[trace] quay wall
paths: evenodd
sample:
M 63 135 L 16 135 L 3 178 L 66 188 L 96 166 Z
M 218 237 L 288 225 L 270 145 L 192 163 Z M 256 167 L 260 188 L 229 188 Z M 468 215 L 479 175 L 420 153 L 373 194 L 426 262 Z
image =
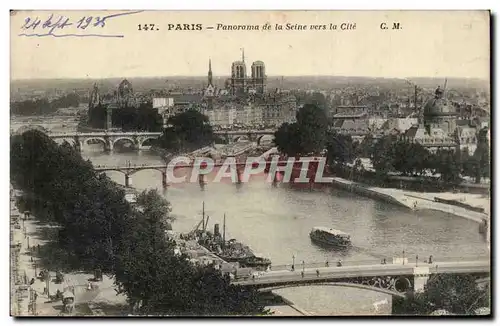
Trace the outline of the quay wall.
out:
M 450 205 L 458 206 L 459 207 L 474 211 L 476 212 L 483 213 L 485 212 L 484 208 L 474 206 L 455 200 L 448 199 L 444 199 L 439 197 L 436 197 L 435 196 L 434 201 Z
M 379 190 L 371 189 L 367 186 L 340 178 L 333 178 L 332 183 L 333 186 L 351 192 L 374 199 L 379 200 L 402 207 L 407 208 L 411 208 L 411 205 L 405 203 L 404 198 L 398 199 L 392 195 L 382 192 Z

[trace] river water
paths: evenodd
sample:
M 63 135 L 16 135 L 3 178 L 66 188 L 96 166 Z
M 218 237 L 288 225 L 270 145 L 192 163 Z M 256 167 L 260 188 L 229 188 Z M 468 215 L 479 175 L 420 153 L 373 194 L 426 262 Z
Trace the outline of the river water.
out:
M 209 228 L 213 228 L 214 223 L 222 223 L 224 212 L 226 217 L 227 238 L 235 238 L 247 244 L 257 252 L 269 257 L 273 262 L 273 266 L 293 263 L 299 268 L 303 260 L 306 263 L 343 260 L 344 262 L 355 261 L 379 262 L 381 258 L 401 257 L 403 253 L 412 262 L 418 254 L 420 261 L 432 254 L 435 261 L 464 257 L 468 258 L 488 255 L 488 250 L 475 222 L 444 213 L 432 211 L 421 211 L 415 212 L 332 188 L 312 190 L 300 190 L 281 185 L 274 187 L 265 181 L 263 177 L 252 178 L 250 182 L 238 186 L 231 183 L 208 183 L 202 190 L 198 183 L 186 183 L 173 185 L 166 190 L 162 189 L 160 172 L 152 170 L 139 171 L 131 177 L 133 186 L 139 190 L 157 188 L 172 205 L 172 215 L 176 218 L 172 228 L 178 231 L 190 231 L 201 219 L 202 203 L 205 202 L 205 213 L 210 217 Z M 312 314 L 333 314 L 338 315 L 361 314 L 390 314 L 391 297 L 382 293 L 350 288 L 314 286 L 283 289 L 275 291 Z M 92 161 L 94 165 L 116 166 L 129 164 L 148 165 L 164 163 L 160 157 L 147 151 L 120 153 L 104 153 L 100 145 L 91 145 L 82 155 Z M 352 250 L 341 253 L 319 247 L 310 241 L 308 234 L 313 226 L 329 226 L 350 233 L 354 246 Z M 119 172 L 107 172 L 108 176 L 120 184 L 125 184 L 124 175 Z M 377 312 L 372 305 L 376 302 L 385 302 Z
M 440 212 L 423 211 L 415 212 L 332 188 L 317 190 L 297 190 L 283 185 L 274 187 L 265 181 L 264 177 L 251 178 L 250 182 L 238 186 L 229 182 L 223 183 L 208 183 L 203 189 L 196 183 L 174 184 L 166 190 L 162 189 L 160 171 L 146 170 L 132 175 L 133 186 L 138 189 L 156 188 L 172 203 L 172 214 L 176 219 L 173 225 L 175 230 L 188 232 L 201 220 L 202 203 L 205 202 L 205 213 L 210 217 L 209 228 L 213 228 L 214 222 L 222 225 L 224 212 L 226 216 L 227 238 L 235 238 L 247 244 L 255 251 L 272 259 L 273 265 L 292 264 L 295 256 L 295 264 L 318 262 L 355 261 L 378 262 L 383 258 L 400 257 L 404 254 L 411 262 L 418 254 L 421 261 L 432 254 L 435 261 L 442 259 L 459 260 L 464 257 L 486 256 L 488 251 L 483 239 L 478 232 L 477 223 Z M 390 309 L 391 298 L 384 294 L 350 288 L 328 287 L 300 287 L 275 291 L 309 312 L 321 314 L 346 314 L 375 313 L 372 303 L 387 300 L 387 304 L 377 312 L 386 314 Z M 308 234 L 313 226 L 330 226 L 351 233 L 354 248 L 348 252 L 337 252 L 323 248 L 311 243 Z M 93 151 L 88 151 L 83 154 L 95 164 L 111 166 L 131 164 L 161 164 L 162 160 L 156 155 L 146 152 L 137 152 L 104 154 L 99 146 Z M 109 176 L 118 183 L 124 184 L 124 175 L 119 172 L 108 172 Z M 188 176 L 190 171 L 184 171 Z

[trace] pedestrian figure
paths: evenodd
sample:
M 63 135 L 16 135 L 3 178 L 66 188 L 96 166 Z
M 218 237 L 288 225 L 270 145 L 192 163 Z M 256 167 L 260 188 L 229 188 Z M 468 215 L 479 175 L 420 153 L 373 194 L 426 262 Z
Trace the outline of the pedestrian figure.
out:
M 433 263 L 432 258 L 433 260 L 433 256 L 431 254 L 429 257 L 428 263 L 431 264 Z
M 252 278 L 254 282 L 255 280 L 255 275 L 253 273 Z
M 387 262 L 386 263 L 386 259 L 385 257 L 382 261 L 382 264 L 386 264 Z
M 318 269 L 316 271 L 317 277 L 321 276 L 320 275 L 320 273 Z
M 295 269 L 294 265 L 291 266 L 291 271 L 294 271 Z
M 301 274 L 302 278 L 304 278 L 304 271 L 302 271 Z
M 30 285 L 33 285 L 35 283 L 35 279 L 33 277 L 30 282 Z
M 329 261 L 327 260 L 325 264 L 325 267 L 329 267 Z
M 38 253 L 40 253 L 40 244 L 38 244 L 37 247 Z
M 340 259 L 337 264 L 337 267 L 341 267 L 342 266 L 342 262 Z

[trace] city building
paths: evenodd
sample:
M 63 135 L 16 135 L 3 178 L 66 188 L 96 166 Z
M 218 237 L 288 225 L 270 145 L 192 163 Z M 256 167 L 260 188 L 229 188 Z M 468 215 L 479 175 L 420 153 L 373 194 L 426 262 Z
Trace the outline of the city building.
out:
M 267 79 L 264 62 L 258 61 L 253 62 L 251 66 L 251 76 L 247 76 L 247 68 L 245 58 L 244 49 L 242 49 L 242 60 L 233 62 L 231 68 L 231 78 L 226 83 L 226 87 L 229 88 L 230 95 L 257 94 L 264 94 L 265 92 Z
M 233 108 L 228 108 L 222 107 L 224 108 L 220 108 L 206 111 L 205 114 L 208 118 L 211 125 L 216 126 L 221 126 L 225 127 L 233 125 L 235 122 L 237 114 L 235 109 Z
M 235 124 L 248 125 L 254 125 L 261 124 L 263 120 L 263 109 L 261 106 L 253 105 L 251 102 L 250 104 L 238 107 L 236 110 L 236 115 Z
M 159 113 L 162 117 L 163 121 L 163 128 L 167 127 L 169 118 L 174 115 L 174 104 L 175 106 L 174 99 L 171 97 L 160 97 L 162 98 L 155 97 L 152 102 L 153 108 L 154 109 L 158 110 L 158 115 Z
M 370 109 L 368 106 L 362 105 L 339 105 L 341 106 L 334 107 L 331 113 L 333 116 L 337 115 L 354 116 L 367 115 L 370 113 Z
M 458 114 L 454 105 L 446 97 L 443 91 L 438 87 L 435 92 L 434 97 L 427 101 L 423 109 L 423 114 L 418 117 L 418 123 L 409 128 L 402 136 L 407 140 L 419 143 L 433 152 L 441 148 L 443 149 L 460 150 L 466 148 L 473 153 L 477 145 L 477 133 L 480 128 L 474 127 L 470 120 L 463 120 L 457 119 Z
M 259 104 L 262 108 L 262 123 L 266 125 L 273 126 L 278 126 L 284 123 L 292 123 L 296 121 L 297 105 L 296 98 L 292 95 L 276 93 L 274 94 L 270 94 L 262 99 Z

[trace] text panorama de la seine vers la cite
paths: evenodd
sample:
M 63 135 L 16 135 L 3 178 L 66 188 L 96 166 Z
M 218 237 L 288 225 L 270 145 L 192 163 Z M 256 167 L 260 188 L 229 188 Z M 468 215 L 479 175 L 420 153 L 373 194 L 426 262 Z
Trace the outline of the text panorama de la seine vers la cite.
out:
M 294 23 L 278 24 L 265 23 L 260 25 L 256 24 L 226 24 L 218 23 L 211 26 L 205 26 L 202 24 L 175 24 L 171 23 L 167 24 L 167 31 L 199 31 L 207 29 L 207 30 L 230 31 L 260 31 L 258 30 L 267 31 L 275 30 L 280 31 L 302 31 L 333 30 L 356 30 L 356 23 L 350 22 L 344 22 L 339 24 L 327 23 L 329 24 L 298 24 Z M 401 24 L 397 22 L 392 23 L 382 22 L 377 27 L 382 30 L 393 29 L 402 29 Z

